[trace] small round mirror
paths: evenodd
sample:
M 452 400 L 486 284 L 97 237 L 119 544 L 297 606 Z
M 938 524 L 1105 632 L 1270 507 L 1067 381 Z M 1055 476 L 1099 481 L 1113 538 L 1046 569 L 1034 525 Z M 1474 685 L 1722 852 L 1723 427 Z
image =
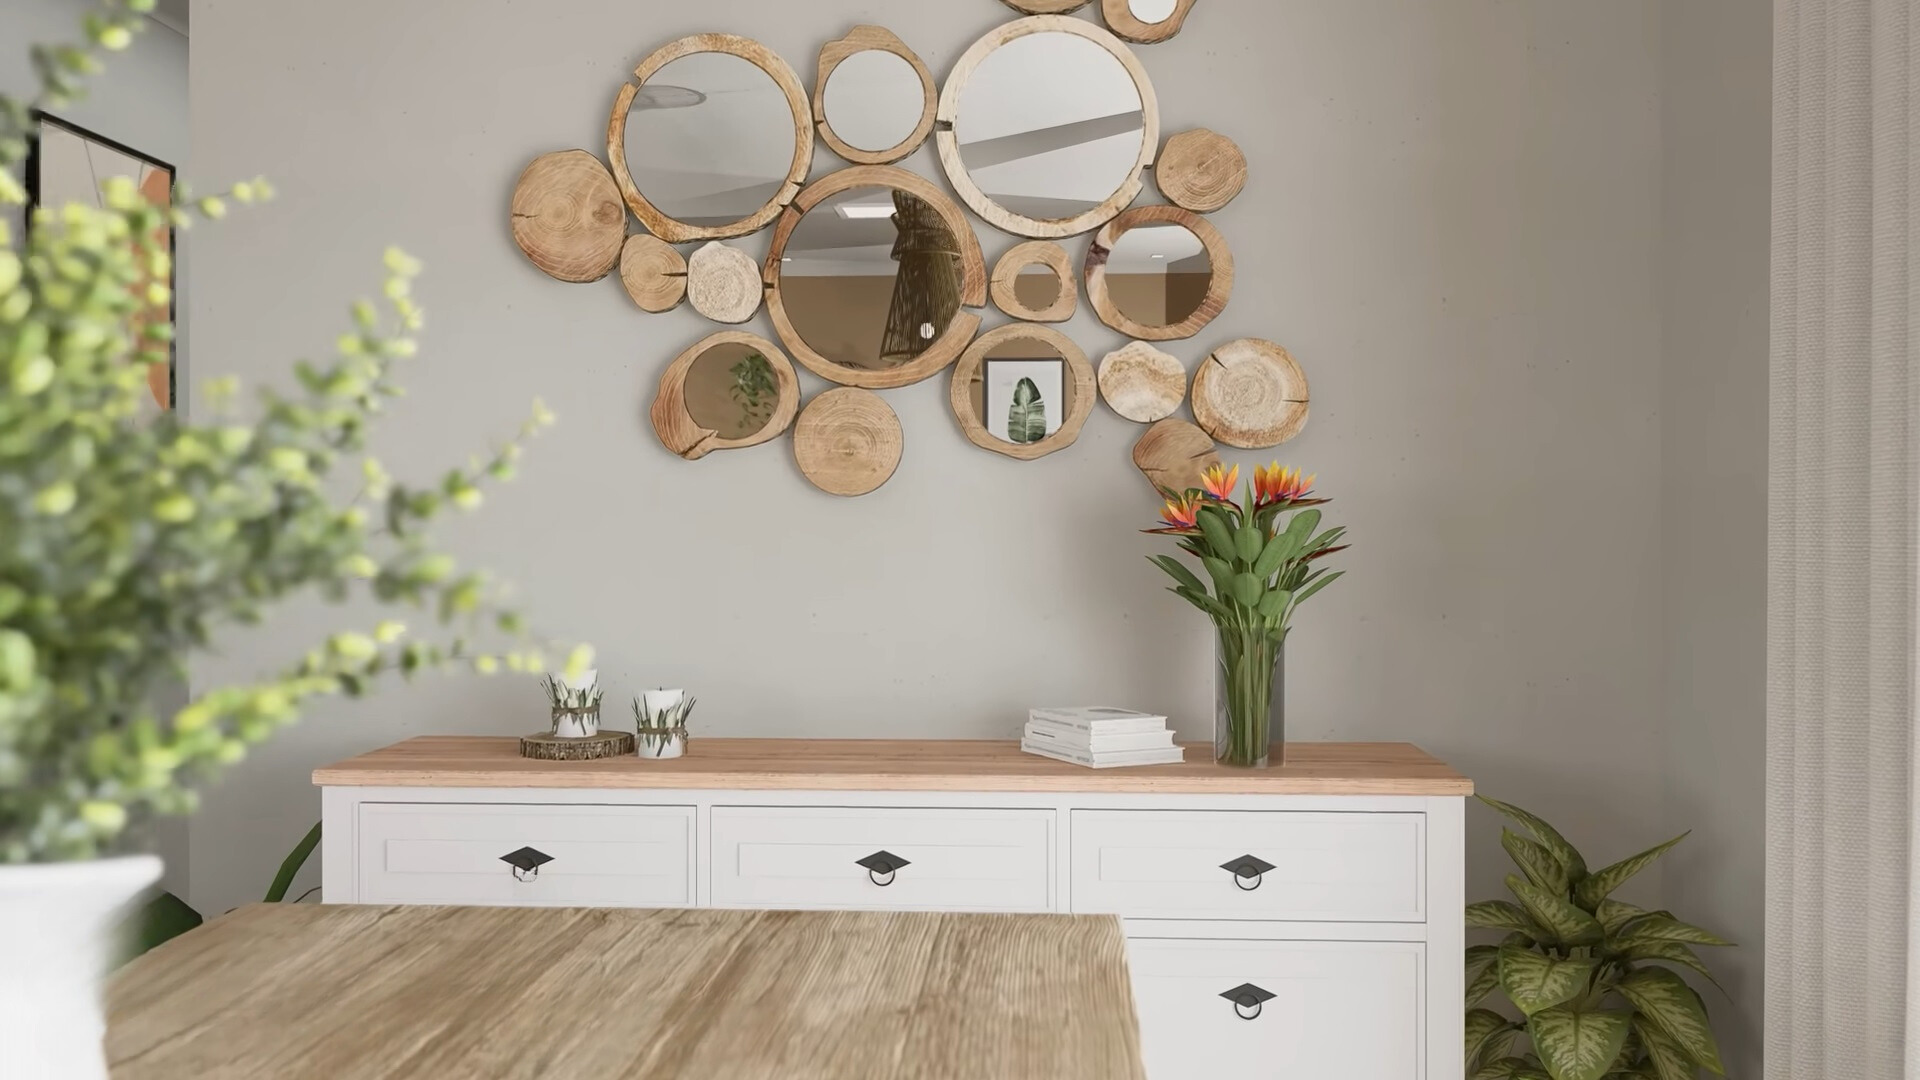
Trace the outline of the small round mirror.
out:
M 875 153 L 889 150 L 910 138 L 919 125 L 924 106 L 919 75 L 905 57 L 878 49 L 869 49 L 849 55 L 834 68 L 824 87 L 824 117 L 835 135 L 856 149 Z
M 981 369 L 979 412 L 983 427 L 993 439 L 1017 446 L 1035 444 L 1058 431 L 1074 404 L 1074 383 L 1068 376 L 1066 359 L 1057 347 L 1035 338 L 1014 338 L 997 343 L 984 353 Z
M 1028 264 L 1015 278 L 1015 296 L 1021 306 L 1031 310 L 1043 311 L 1053 306 L 1060 298 L 1062 286 L 1061 278 L 1052 268 L 1038 264 Z
M 687 369 L 682 390 L 686 411 L 694 422 L 725 440 L 745 439 L 759 433 L 772 421 L 782 393 L 774 366 L 763 351 L 747 343 L 730 342 L 712 346 L 696 357 Z
M 1211 260 L 1200 238 L 1182 225 L 1137 226 L 1118 237 L 1107 265 L 1107 288 L 1113 304 L 1124 317 L 1144 326 L 1163 327 L 1183 322 L 1197 312 L 1209 291 L 1212 278 Z
M 1177 0 L 1128 0 L 1128 10 L 1141 22 L 1150 24 L 1164 21 L 1172 16 L 1177 5 Z

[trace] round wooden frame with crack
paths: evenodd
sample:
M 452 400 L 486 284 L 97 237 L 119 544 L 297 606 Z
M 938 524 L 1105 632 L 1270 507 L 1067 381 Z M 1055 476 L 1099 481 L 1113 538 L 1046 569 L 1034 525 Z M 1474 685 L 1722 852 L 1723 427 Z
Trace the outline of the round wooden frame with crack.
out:
M 953 371 L 949 389 L 949 404 L 966 437 L 978 447 L 1021 460 L 1034 460 L 1074 444 L 1092 411 L 1097 394 L 1095 373 L 1083 351 L 1063 333 L 1049 326 L 1026 323 L 1015 323 L 999 327 L 979 337 L 960 358 Z M 983 363 L 991 349 L 1011 340 L 1031 340 L 1060 354 L 1072 379 L 1073 404 L 1057 430 L 1036 443 L 1017 444 L 998 439 L 988 432 L 973 403 L 974 386 L 983 382 Z
M 767 442 L 783 434 L 793 423 L 799 407 L 799 388 L 796 373 L 786 355 L 776 345 L 757 335 L 742 331 L 726 330 L 708 335 L 680 354 L 663 373 L 649 413 L 655 432 L 665 447 L 686 460 L 695 460 L 713 451 L 744 448 Z M 712 348 L 729 344 L 745 345 L 765 355 L 776 379 L 777 395 L 775 409 L 764 426 L 746 438 L 724 439 L 714 430 L 699 425 L 690 414 L 685 403 L 685 380 L 693 363 Z
M 812 99 L 812 117 L 821 138 L 839 156 L 856 165 L 885 165 L 899 161 L 916 151 L 933 129 L 937 105 L 937 93 L 931 73 L 921 58 L 896 35 L 880 26 L 858 25 L 842 38 L 827 43 L 820 51 L 817 77 Z M 870 51 L 886 52 L 899 57 L 910 65 L 920 80 L 923 97 L 923 109 L 917 124 L 906 138 L 890 148 L 874 151 L 857 148 L 841 139 L 833 130 L 827 116 L 824 96 L 832 73 L 843 61 L 854 55 Z
M 1077 307 L 1077 289 L 1068 252 L 1054 241 L 1033 240 L 1020 243 L 1002 255 L 995 265 L 989 287 L 990 295 L 995 305 L 1010 317 L 1033 322 L 1064 322 L 1071 318 Z M 1027 266 L 1043 266 L 1052 272 L 1058 283 L 1058 292 L 1054 302 L 1043 308 L 1033 308 L 1022 302 L 1016 292 L 1016 281 Z
M 1100 229 L 1087 250 L 1084 274 L 1089 302 L 1102 322 L 1111 328 L 1136 339 L 1151 341 L 1191 338 L 1221 313 L 1230 298 L 1234 277 L 1233 259 L 1225 238 L 1207 219 L 1177 206 L 1155 204 L 1129 208 Z M 1151 325 L 1138 322 L 1123 313 L 1110 295 L 1106 278 L 1108 261 L 1119 238 L 1135 227 L 1168 224 L 1184 227 L 1200 240 L 1209 258 L 1210 274 L 1207 291 L 1197 308 L 1182 321 L 1164 325 Z
M 1141 20 L 1132 14 L 1129 0 L 1102 0 L 1101 10 L 1108 27 L 1118 36 L 1128 41 L 1140 44 L 1154 44 L 1169 40 L 1179 32 L 1196 0 L 1177 0 L 1173 11 L 1164 19 L 1150 23 Z

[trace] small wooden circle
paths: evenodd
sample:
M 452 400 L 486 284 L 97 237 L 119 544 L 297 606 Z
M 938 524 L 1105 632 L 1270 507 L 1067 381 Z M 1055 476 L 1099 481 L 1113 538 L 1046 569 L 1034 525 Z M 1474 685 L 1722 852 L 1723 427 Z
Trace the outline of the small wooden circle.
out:
M 908 156 L 922 144 L 934 126 L 937 101 L 937 94 L 931 73 L 921 58 L 896 35 L 882 27 L 860 24 L 844 37 L 830 42 L 821 48 L 812 105 L 814 123 L 822 138 L 834 152 L 854 164 L 869 165 L 891 164 Z M 833 130 L 826 114 L 825 95 L 829 79 L 835 68 L 850 56 L 867 51 L 883 51 L 900 57 L 912 67 L 920 80 L 924 102 L 922 114 L 916 126 L 906 138 L 891 148 L 875 151 L 859 149 L 842 140 Z
M 819 394 L 800 413 L 794 427 L 794 451 L 797 464 L 808 480 L 824 492 L 848 497 L 866 494 L 882 486 L 893 474 L 902 456 L 903 436 L 898 416 L 877 394 L 860 388 L 838 387 Z
M 1168 139 L 1154 167 L 1155 184 L 1170 202 L 1197 213 L 1210 213 L 1225 207 L 1244 187 L 1247 175 L 1247 163 L 1243 153 L 1232 139 L 1203 128 L 1181 132 Z
M 1053 327 L 1015 322 L 984 333 L 962 354 L 951 375 L 949 404 L 966 437 L 979 447 L 1022 460 L 1036 459 L 1073 445 L 1092 410 L 1096 394 L 1094 372 L 1085 355 L 1072 340 Z M 974 395 L 976 385 L 983 381 L 983 364 L 988 353 L 1001 344 L 1016 340 L 1032 341 L 1058 354 L 1064 360 L 1073 385 L 1073 402 L 1058 429 L 1038 442 L 1019 444 L 1004 441 L 988 432 L 977 410 Z
M 1206 219 L 1184 208 L 1167 205 L 1144 205 L 1125 210 L 1100 229 L 1087 249 L 1084 274 L 1089 302 L 1103 323 L 1133 338 L 1152 341 L 1190 338 L 1214 319 L 1225 307 L 1233 290 L 1234 270 L 1232 255 L 1223 235 Z M 1184 227 L 1200 240 L 1209 259 L 1210 275 L 1206 294 L 1191 315 L 1176 323 L 1158 326 L 1137 322 L 1121 311 L 1111 296 L 1106 278 L 1108 261 L 1118 240 L 1132 228 L 1165 223 Z
M 997 307 L 1011 317 L 1034 322 L 1062 322 L 1071 318 L 1077 308 L 1077 294 L 1068 253 L 1056 242 L 1042 240 L 1024 241 L 1009 250 L 996 262 L 989 286 L 990 296 Z M 1025 267 L 1041 265 L 1052 271 L 1057 283 L 1057 293 L 1053 302 L 1044 308 L 1033 308 L 1022 302 L 1017 295 L 1017 281 Z
M 622 246 L 619 262 L 621 282 L 633 302 L 643 310 L 655 313 L 665 312 L 677 306 L 686 295 L 688 273 L 686 259 L 672 246 L 649 234 L 635 234 L 628 237 Z
M 686 292 L 691 306 L 703 316 L 715 322 L 736 324 L 748 321 L 760 305 L 763 289 L 759 268 L 745 252 L 719 241 L 711 241 L 696 250 L 687 262 Z
M 1117 36 L 1138 44 L 1153 44 L 1168 40 L 1179 32 L 1196 0 L 1177 0 L 1173 11 L 1164 19 L 1151 23 L 1143 22 L 1132 13 L 1129 0 L 1102 0 L 1102 14 L 1108 25 Z
M 1309 406 L 1308 382 L 1302 369 L 1285 349 L 1267 340 L 1238 338 L 1216 348 L 1195 372 L 1192 388 L 1192 407 L 1197 424 L 1214 438 L 1230 445 L 1248 449 L 1272 447 L 1295 437 L 1307 421 Z
M 1159 491 L 1177 495 L 1201 486 L 1203 472 L 1222 463 L 1211 438 L 1197 426 L 1183 419 L 1170 418 L 1161 420 L 1149 427 L 1135 445 L 1132 455 L 1135 465 Z
M 1102 395 L 1113 410 L 1127 419 L 1143 423 L 1151 423 L 1172 415 L 1187 395 L 1187 372 L 1177 358 L 1147 343 L 1136 341 L 1105 355 L 1098 369 L 1098 383 Z
M 635 754 L 635 738 L 632 732 L 602 731 L 592 736 L 571 738 L 558 736 L 545 732 L 522 736 L 519 741 L 520 757 L 551 761 L 583 761 Z
M 785 432 L 793 422 L 798 409 L 799 391 L 797 377 L 789 359 L 776 345 L 757 335 L 741 331 L 720 331 L 707 336 L 677 356 L 662 375 L 649 415 L 657 436 L 670 451 L 688 460 L 695 460 L 715 450 L 745 448 L 766 442 Z M 711 348 L 728 344 L 746 345 L 765 356 L 774 373 L 777 395 L 773 411 L 763 428 L 743 438 L 721 438 L 717 432 L 699 424 L 689 412 L 685 398 L 685 382 L 692 365 Z
M 562 281 L 582 283 L 601 279 L 611 270 L 619 258 L 626 231 L 626 214 L 620 203 L 620 193 L 606 167 L 589 152 L 576 149 L 543 154 L 526 167 L 515 186 L 510 202 L 511 230 L 516 244 L 540 270 Z

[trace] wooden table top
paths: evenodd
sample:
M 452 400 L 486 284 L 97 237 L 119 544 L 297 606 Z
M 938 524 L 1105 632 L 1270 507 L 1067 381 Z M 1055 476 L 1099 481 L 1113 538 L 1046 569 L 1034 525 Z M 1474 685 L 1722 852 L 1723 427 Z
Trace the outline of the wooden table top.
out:
M 1120 922 L 1111 916 L 257 904 L 239 909 L 148 953 L 114 975 L 108 987 L 106 1052 L 113 1080 L 399 1080 L 554 1078 L 579 1080 L 1144 1080 Z
M 1287 765 L 1266 769 L 1239 769 L 1214 764 L 1210 744 L 1187 744 L 1184 764 L 1094 770 L 1025 753 L 1011 740 L 691 739 L 684 758 L 652 761 L 634 756 L 575 762 L 538 761 L 519 757 L 517 738 L 489 736 L 420 736 L 315 770 L 312 782 L 324 786 L 734 789 L 1364 795 L 1470 795 L 1473 782 L 1410 743 L 1294 743 L 1287 746 Z

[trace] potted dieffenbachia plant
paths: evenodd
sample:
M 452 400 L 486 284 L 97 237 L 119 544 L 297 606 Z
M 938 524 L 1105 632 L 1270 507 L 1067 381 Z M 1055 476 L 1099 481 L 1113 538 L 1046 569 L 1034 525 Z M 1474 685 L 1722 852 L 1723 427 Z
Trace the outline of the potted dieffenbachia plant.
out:
M 150 314 L 169 305 L 169 233 L 210 217 L 271 194 L 263 181 L 237 184 L 221 195 L 154 206 L 126 178 L 105 184 L 100 206 L 38 207 L 22 236 L 0 214 L 0 958 L 0 1072 L 25 1076 L 104 1077 L 96 978 L 107 949 L 100 927 L 159 874 L 158 859 L 127 854 L 129 829 L 150 815 L 189 813 L 197 784 L 293 719 L 311 696 L 362 693 L 384 675 L 454 665 L 539 672 L 544 665 L 516 613 L 497 606 L 484 579 L 435 547 L 426 529 L 441 513 L 478 507 L 484 482 L 508 478 L 524 440 L 549 419 L 543 410 L 489 456 L 422 486 L 394 480 L 364 451 L 366 431 L 395 393 L 394 365 L 414 353 L 421 315 L 408 294 L 419 265 L 398 250 L 386 253 L 385 306 L 359 303 L 331 361 L 298 364 L 296 390 L 264 389 L 242 406 L 231 386 L 207 385 L 204 415 L 142 415 L 150 365 L 167 363 L 171 326 Z M 288 597 L 372 601 L 392 614 L 317 640 L 276 674 L 236 685 L 196 687 L 185 707 L 162 712 L 155 703 L 183 678 L 187 660 Z M 106 53 L 129 45 L 153 0 L 107 0 L 85 19 L 85 43 L 31 48 L 40 87 L 30 99 L 0 97 L 0 210 L 24 203 L 23 169 L 41 110 L 63 108 Z M 409 636 L 403 617 L 445 628 L 430 639 Z M 569 667 L 585 668 L 591 655 L 577 649 Z

